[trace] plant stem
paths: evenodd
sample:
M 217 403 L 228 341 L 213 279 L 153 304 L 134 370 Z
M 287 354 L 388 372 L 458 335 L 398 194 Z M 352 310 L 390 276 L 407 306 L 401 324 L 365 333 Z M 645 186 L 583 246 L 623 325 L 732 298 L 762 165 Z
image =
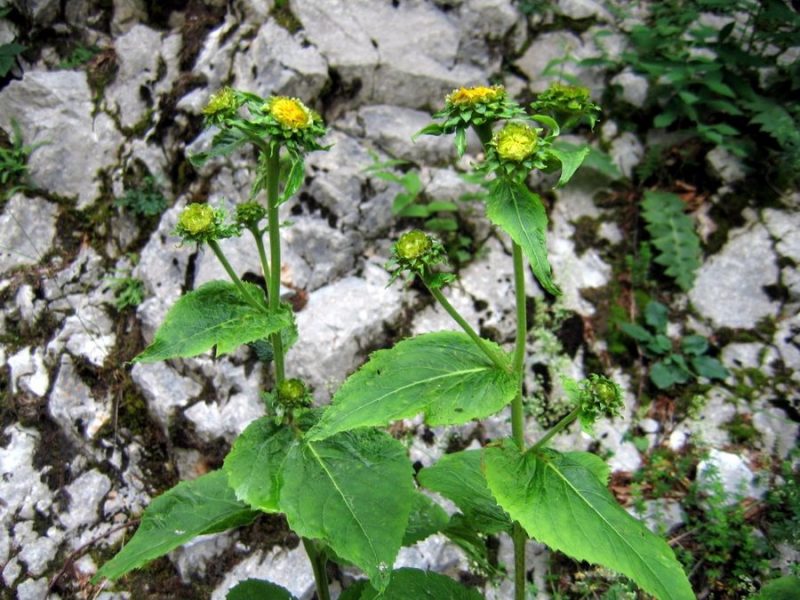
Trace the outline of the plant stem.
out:
M 250 230 L 255 240 L 257 247 L 262 269 L 262 273 L 267 284 L 268 287 L 271 280 L 269 264 L 267 260 L 263 237 L 257 226 L 253 226 Z M 269 292 L 266 296 L 270 297 Z
M 512 412 L 512 435 L 521 452 L 525 452 L 523 394 L 524 370 L 526 351 L 527 329 L 527 317 L 523 255 L 519 245 L 512 241 L 516 307 L 516 333 L 515 348 L 513 358 L 513 372 L 519 379 L 519 388 L 511 406 Z M 525 557 L 527 534 L 519 523 L 515 522 L 513 526 L 512 539 L 514 547 L 515 569 L 515 600 L 524 600 L 526 583 L 526 562 Z
M 312 566 L 317 592 L 317 596 L 318 600 L 330 600 L 329 586 L 327 576 L 326 565 L 327 561 L 324 553 L 318 550 L 314 541 L 306 538 L 302 538 L 303 544 Z
M 540 439 L 532 446 L 531 450 L 542 448 L 547 442 L 573 422 L 579 416 L 580 409 L 576 408 L 563 418 Z
M 278 190 L 280 170 L 279 158 L 280 154 L 280 147 L 272 144 L 266 157 L 267 181 L 268 220 L 270 251 L 270 263 L 271 267 L 268 285 L 269 293 L 269 307 L 271 312 L 278 312 L 280 301 L 280 278 L 281 268 L 280 229 L 278 205 Z M 281 334 L 278 332 L 271 335 L 276 384 L 280 385 L 285 378 L 284 365 L 284 357 Z
M 504 371 L 509 372 L 511 368 L 506 360 L 500 356 L 490 347 L 486 343 L 444 296 L 439 289 L 426 284 L 426 287 L 434 297 L 445 310 L 461 327 L 485 355 L 497 366 Z
M 209 240 L 208 244 L 220 262 L 230 278 L 240 292 L 248 303 L 259 311 L 263 311 L 264 307 L 252 296 L 231 266 L 224 254 L 221 248 L 216 240 Z

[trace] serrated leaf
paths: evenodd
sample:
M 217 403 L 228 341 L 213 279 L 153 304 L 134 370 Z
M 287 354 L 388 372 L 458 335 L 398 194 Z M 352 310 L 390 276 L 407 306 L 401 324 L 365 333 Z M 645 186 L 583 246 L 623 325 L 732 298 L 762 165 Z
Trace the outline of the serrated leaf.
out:
M 212 158 L 229 155 L 246 143 L 248 140 L 247 135 L 236 129 L 225 129 L 216 134 L 212 140 L 211 146 L 209 150 L 195 154 L 189 155 L 189 162 L 195 167 L 200 167 Z
M 563 187 L 569 181 L 588 155 L 591 147 L 587 146 L 572 151 L 568 151 L 554 146 L 550 150 L 550 154 L 556 157 L 561 163 L 561 174 L 555 187 Z
M 421 485 L 444 496 L 454 502 L 476 529 L 488 534 L 510 530 L 511 521 L 503 509 L 499 507 L 488 487 L 481 469 L 481 450 L 469 450 L 445 455 L 435 464 L 430 467 L 422 469 L 418 474 L 418 480 Z
M 446 576 L 433 572 L 410 568 L 402 568 L 394 571 L 391 582 L 386 589 L 380 592 L 368 585 L 364 585 L 357 587 L 355 592 L 345 591 L 341 598 L 345 600 L 407 600 L 411 599 L 420 600 L 482 600 L 483 596 L 475 590 L 467 587 Z
M 625 511 L 598 478 L 596 472 L 585 465 L 585 457 L 576 459 L 576 453 L 563 454 L 550 450 L 523 453 L 510 440 L 501 447 L 486 447 L 484 459 L 487 481 L 498 502 L 520 523 L 530 536 L 574 558 L 600 564 L 626 575 L 646 591 L 663 600 L 695 599 L 690 585 L 679 563 L 668 545 Z
M 515 378 L 488 359 L 464 333 L 447 331 L 425 334 L 402 341 L 390 349 L 374 352 L 367 363 L 347 379 L 335 395 L 319 423 L 308 434 L 309 439 L 322 439 L 335 433 L 361 427 L 386 425 L 394 421 L 424 413 L 426 422 L 432 425 L 461 424 L 493 414 L 511 402 L 518 389 Z M 499 346 L 484 340 L 499 356 L 505 356 Z
M 422 135 L 428 135 L 439 136 L 444 133 L 443 129 L 441 125 L 437 123 L 432 123 L 422 128 L 411 137 L 412 141 L 416 141 L 416 139 Z
M 154 341 L 140 354 L 135 358 L 133 362 L 153 362 L 172 358 L 197 356 L 215 347 L 218 356 L 236 349 L 240 345 L 262 339 L 282 329 L 293 326 L 293 316 L 289 308 L 283 307 L 276 313 L 269 313 L 261 288 L 252 284 L 244 283 L 250 294 L 261 305 L 258 309 L 246 300 L 233 283 L 218 281 L 211 281 L 181 297 L 169 311 L 155 335 Z
M 296 438 L 289 427 L 276 425 L 271 417 L 263 417 L 252 422 L 235 441 L 230 453 L 226 456 L 223 467 L 230 486 L 234 491 L 237 499 L 263 512 L 278 512 L 282 469 L 288 453 Z
M 287 589 L 265 580 L 253 579 L 247 579 L 240 582 L 228 591 L 226 596 L 226 600 L 297 600 Z
M 362 569 L 376 588 L 384 589 L 391 578 L 391 569 L 405 533 L 415 491 L 412 477 L 413 470 L 403 445 L 386 434 L 375 430 L 362 429 L 338 434 L 321 441 L 310 441 L 306 438 L 291 448 L 285 463 L 279 503 L 292 529 L 300 536 L 322 540 L 339 556 Z
M 219 469 L 194 480 L 183 482 L 154 499 L 144 512 L 140 525 L 135 534 L 116 556 L 102 566 L 93 579 L 94 583 L 103 578 L 114 580 L 134 569 L 138 568 L 200 535 L 214 533 L 251 523 L 258 513 L 236 499 L 233 491 L 228 485 L 227 476 Z
M 693 221 L 684 212 L 685 205 L 679 197 L 671 193 L 647 191 L 642 204 L 643 209 L 642 214 L 646 222 L 646 228 L 651 237 L 652 245 L 659 251 L 654 261 L 665 267 L 666 274 L 673 278 L 682 290 L 689 291 L 693 284 L 696 270 L 700 267 L 700 241 L 694 229 Z
M 546 234 L 547 230 L 547 216 L 540 197 L 532 192 L 523 184 L 499 178 L 492 185 L 487 202 L 487 215 L 492 222 L 509 234 L 513 241 L 519 245 L 528 259 L 535 276 L 544 289 L 555 295 L 560 295 L 560 291 L 552 278 L 551 269 L 547 256 Z
M 415 492 L 406 530 L 402 542 L 403 546 L 410 546 L 444 529 L 448 525 L 449 517 L 442 507 L 427 496 L 420 492 Z

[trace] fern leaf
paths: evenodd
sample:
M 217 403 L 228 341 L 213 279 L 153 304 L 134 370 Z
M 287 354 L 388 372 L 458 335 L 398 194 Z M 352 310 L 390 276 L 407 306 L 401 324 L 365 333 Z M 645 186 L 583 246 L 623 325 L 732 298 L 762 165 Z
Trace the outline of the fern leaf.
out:
M 678 286 L 685 291 L 689 291 L 694 283 L 695 273 L 700 265 L 700 243 L 691 218 L 684 213 L 684 204 L 679 197 L 671 193 L 650 191 L 645 193 L 642 215 L 646 222 L 646 228 L 651 238 L 651 244 L 656 250 L 655 262 L 665 267 L 666 274 L 674 279 Z

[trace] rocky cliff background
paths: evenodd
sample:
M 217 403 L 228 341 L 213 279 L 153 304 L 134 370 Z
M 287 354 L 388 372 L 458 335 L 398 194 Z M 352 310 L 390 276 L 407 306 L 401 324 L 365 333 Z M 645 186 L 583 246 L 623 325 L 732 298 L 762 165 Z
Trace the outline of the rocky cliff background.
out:
M 661 392 L 647 382 L 642 355 L 609 353 L 612 307 L 632 291 L 628 262 L 642 229 L 637 214 L 636 170 L 653 141 L 627 125 L 646 102 L 648 81 L 635 73 L 576 64 L 582 57 L 622 55 L 628 30 L 647 15 L 647 6 L 624 6 L 598 1 L 422 0 L 7 0 L 1 3 L 0 44 L 23 44 L 0 87 L 0 145 L 29 145 L 27 178 L 4 181 L 0 234 L 0 564 L 3 598 L 221 598 L 235 581 L 260 574 L 309 599 L 313 580 L 301 548 L 280 517 L 262 518 L 252 529 L 201 538 L 140 572 L 101 589 L 87 582 L 132 532 L 135 520 L 151 498 L 178 482 L 219 466 L 233 438 L 264 409 L 258 393 L 271 383 L 254 352 L 133 366 L 128 362 L 148 343 L 166 311 L 183 292 L 224 274 L 209 253 L 183 246 L 171 235 L 178 213 L 191 201 L 227 206 L 249 195 L 253 157 L 241 155 L 194 170 L 186 157 L 206 146 L 200 109 L 223 84 L 257 93 L 296 96 L 319 111 L 328 123 L 330 150 L 309 156 L 304 187 L 285 207 L 284 294 L 295 306 L 301 339 L 288 354 L 288 372 L 310 382 L 320 403 L 373 351 L 412 333 L 450 328 L 447 317 L 416 290 L 390 285 L 383 267 L 393 238 L 418 222 L 392 216 L 392 201 L 403 190 L 365 170 L 376 162 L 402 158 L 420 177 L 426 197 L 456 201 L 481 189 L 459 177 L 480 149 L 473 139 L 464 160 L 456 163 L 449 138 L 410 139 L 455 86 L 503 83 L 514 97 L 530 99 L 558 77 L 576 76 L 601 104 L 610 86 L 618 86 L 622 99 L 607 108 L 596 131 L 581 130 L 573 142 L 590 142 L 609 159 L 606 170 L 588 168 L 562 191 L 548 191 L 551 260 L 564 296 L 556 302 L 530 282 L 531 336 L 529 431 L 534 434 L 560 415 L 557 372 L 575 376 L 603 369 L 626 387 L 628 408 L 622 418 L 600 424 L 593 440 L 575 430 L 561 444 L 594 449 L 613 464 L 613 492 L 691 556 L 705 552 L 698 524 L 710 518 L 695 494 L 715 497 L 702 479 L 713 463 L 725 497 L 715 508 L 738 516 L 753 539 L 765 540 L 773 504 L 788 512 L 791 489 L 798 423 L 800 370 L 800 209 L 797 192 L 753 187 L 739 160 L 707 145 L 684 172 L 676 169 L 659 187 L 682 193 L 704 244 L 704 259 L 691 290 L 684 294 L 655 272 L 649 285 L 663 287 L 671 308 L 669 335 L 704 334 L 729 372 L 728 379 Z M 464 254 L 452 302 L 493 340 L 514 343 L 509 243 L 485 224 L 480 203 L 464 201 L 456 217 Z M 576 597 L 623 588 L 625 582 L 532 545 L 530 575 L 542 596 Z M 444 453 L 500 437 L 511 429 L 503 414 L 481 426 L 431 430 L 414 420 L 395 427 L 419 466 L 427 466 Z M 488 598 L 509 598 L 509 583 L 475 574 L 466 555 L 435 535 L 402 553 L 399 563 L 440 570 L 482 587 Z M 769 573 L 790 572 L 798 548 L 769 536 L 751 575 L 753 591 Z M 259 273 L 257 260 L 244 241 L 230 240 L 225 250 L 239 271 Z M 734 583 L 716 590 L 695 559 L 693 581 L 710 597 L 738 597 Z M 489 540 L 495 564 L 510 563 L 508 540 Z M 341 572 L 336 585 L 347 585 L 354 573 Z

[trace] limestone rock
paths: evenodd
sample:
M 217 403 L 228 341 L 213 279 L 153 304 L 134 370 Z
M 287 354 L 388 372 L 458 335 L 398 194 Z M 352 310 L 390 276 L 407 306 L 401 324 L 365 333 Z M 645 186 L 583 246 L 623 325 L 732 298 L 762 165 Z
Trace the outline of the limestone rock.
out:
M 315 100 L 328 81 L 328 68 L 325 60 L 314 46 L 308 45 L 302 37 L 302 33 L 292 35 L 272 19 L 268 19 L 260 27 L 255 37 L 250 42 L 242 42 L 242 47 L 233 60 L 233 70 L 234 76 L 233 87 L 255 93 L 263 97 L 278 95 L 297 97 L 312 106 L 316 104 Z
M 741 160 L 723 147 L 717 146 L 706 154 L 706 162 L 713 173 L 725 184 L 731 184 L 741 180 L 748 175 Z
M 642 108 L 646 102 L 649 86 L 648 81 L 645 77 L 636 74 L 628 69 L 626 69 L 621 72 L 611 79 L 611 84 L 621 88 L 621 99 L 636 108 Z
M 401 295 L 395 287 L 387 288 L 388 276 L 382 268 L 373 264 L 365 266 L 364 277 L 351 276 L 331 283 L 310 294 L 306 307 L 296 315 L 300 339 L 289 351 L 287 359 L 287 375 L 301 378 L 312 386 L 318 400 L 327 400 L 344 379 L 365 357 L 367 351 L 379 345 L 383 335 L 384 324 L 397 318 L 401 309 Z
M 69 510 L 59 515 L 59 520 L 68 531 L 95 524 L 100 516 L 101 503 L 111 488 L 111 480 L 95 468 L 81 475 L 71 483 L 66 486 L 65 490 L 69 499 Z
M 44 397 L 49 387 L 50 378 L 47 369 L 44 364 L 44 354 L 41 348 L 35 348 L 25 347 L 9 358 L 7 363 L 11 371 L 11 394 L 21 391 L 40 397 Z
M 712 448 L 707 459 L 700 462 L 697 467 L 698 479 L 701 484 L 709 488 L 713 483 L 714 479 L 718 477 L 726 494 L 725 505 L 736 503 L 741 497 L 761 498 L 766 491 L 765 487 L 757 481 L 755 475 L 743 459 L 737 455 Z
M 632 132 L 624 132 L 613 140 L 609 149 L 609 155 L 614 163 L 625 177 L 629 178 L 633 175 L 633 170 L 641 161 L 644 155 L 644 147 L 637 137 Z
M 148 402 L 149 410 L 166 432 L 168 428 L 173 414 L 176 409 L 186 406 L 190 400 L 200 394 L 202 386 L 191 378 L 182 376 L 164 362 L 158 362 L 150 364 L 136 363 L 131 372 L 132 379 L 141 390 Z
M 694 287 L 688 295 L 694 307 L 717 326 L 749 329 L 754 327 L 761 318 L 777 315 L 779 305 L 768 296 L 764 290 L 765 286 L 774 285 L 778 280 L 778 269 L 769 234 L 764 225 L 754 224 L 731 232 L 729 239 L 719 253 L 709 258 L 698 270 Z
M 137 24 L 115 40 L 115 48 L 119 63 L 119 70 L 114 80 L 105 91 L 105 98 L 111 110 L 118 115 L 122 128 L 132 128 L 146 118 L 148 110 L 157 108 L 158 96 L 169 91 L 178 74 L 178 54 L 182 40 L 178 34 L 165 37 L 159 32 L 141 24 Z
M 101 193 L 101 180 L 98 174 L 115 164 L 117 151 L 122 139 L 112 120 L 105 113 L 94 114 L 93 95 L 88 85 L 85 71 L 27 71 L 22 81 L 13 81 L 0 92 L 0 126 L 10 132 L 10 121 L 13 117 L 19 122 L 25 142 L 30 145 L 42 143 L 31 155 L 29 161 L 31 180 L 38 186 L 58 195 L 77 198 L 77 208 L 83 209 L 91 205 Z
M 28 198 L 21 194 L 15 194 L 7 202 L 0 219 L 0 275 L 18 267 L 37 264 L 52 248 L 56 233 L 57 206 L 40 198 Z
M 314 579 L 310 563 L 301 545 L 292 550 L 284 548 L 277 548 L 265 554 L 258 550 L 243 560 L 232 569 L 212 593 L 211 600 L 224 600 L 229 589 L 242 580 L 252 578 L 268 580 L 287 589 L 299 600 L 311 600 L 315 587 Z
M 8 441 L 6 447 L 0 447 L 0 476 L 4 484 L 0 488 L 0 526 L 6 531 L 16 519 L 33 520 L 37 513 L 46 514 L 53 502 L 53 494 L 42 480 L 42 474 L 33 464 L 37 444 L 39 443 L 39 434 L 33 430 L 16 425 L 12 425 L 3 430 L 4 436 Z
M 89 388 L 80 378 L 69 355 L 64 353 L 61 358 L 61 363 L 56 380 L 49 398 L 48 407 L 51 417 L 67 432 L 74 438 L 81 442 L 92 439 L 103 425 L 111 418 L 111 398 L 105 398 L 98 401 L 93 398 L 92 392 Z

